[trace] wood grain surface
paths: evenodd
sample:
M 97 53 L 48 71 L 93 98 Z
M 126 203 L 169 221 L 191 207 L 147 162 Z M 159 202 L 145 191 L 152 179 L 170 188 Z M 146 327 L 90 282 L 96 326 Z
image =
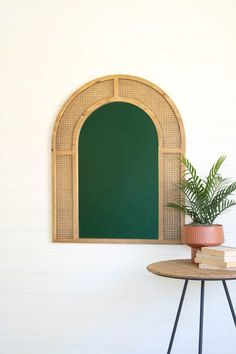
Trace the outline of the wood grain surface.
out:
M 177 259 L 173 260 L 163 261 L 148 265 L 147 268 L 149 271 L 157 275 L 166 277 L 182 279 L 203 280 L 229 280 L 236 279 L 236 271 L 230 270 L 221 270 L 199 269 L 198 264 L 192 263 L 190 259 Z

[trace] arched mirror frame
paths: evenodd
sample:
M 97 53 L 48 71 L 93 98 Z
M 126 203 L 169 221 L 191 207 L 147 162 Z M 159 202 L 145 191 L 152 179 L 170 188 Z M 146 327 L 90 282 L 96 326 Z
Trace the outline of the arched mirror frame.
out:
M 53 131 L 52 142 L 52 179 L 53 241 L 58 242 L 84 242 L 131 243 L 180 243 L 180 231 L 185 219 L 178 211 L 166 207 L 166 202 L 180 199 L 180 195 L 173 185 L 179 181 L 183 171 L 179 158 L 185 151 L 185 137 L 182 119 L 176 107 L 170 98 L 157 86 L 142 78 L 126 75 L 112 75 L 96 79 L 83 86 L 70 97 L 59 112 Z M 137 106 L 146 112 L 155 125 L 158 136 L 158 221 L 158 240 L 134 239 L 125 239 L 79 238 L 79 224 L 78 217 L 79 213 L 78 190 L 78 141 L 81 128 L 90 114 L 100 107 L 110 102 L 127 102 Z

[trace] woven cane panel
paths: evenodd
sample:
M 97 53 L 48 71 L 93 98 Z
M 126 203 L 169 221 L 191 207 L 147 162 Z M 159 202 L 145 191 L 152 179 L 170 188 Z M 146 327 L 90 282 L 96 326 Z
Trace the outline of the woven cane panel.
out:
M 74 227 L 78 220 L 73 220 L 73 199 L 78 197 L 77 191 L 73 189 L 73 164 L 75 160 L 72 155 L 68 155 L 68 151 L 72 150 L 74 128 L 78 120 L 85 111 L 94 104 L 98 105 L 99 101 L 106 98 L 112 98 L 114 94 L 114 85 L 115 87 L 115 94 L 118 87 L 118 94 L 125 99 L 129 98 L 141 103 L 148 108 L 156 116 L 162 132 L 163 148 L 169 149 L 176 148 L 183 151 L 184 147 L 182 144 L 184 137 L 181 136 L 181 122 L 179 125 L 179 119 L 165 95 L 149 85 L 148 83 L 133 77 L 115 77 L 102 78 L 95 81 L 88 87 L 78 94 L 68 103 L 67 107 L 61 115 L 61 119 L 56 127 L 56 137 L 54 155 L 55 159 L 54 161 L 56 190 L 54 202 L 56 219 L 54 225 L 57 241 L 74 240 Z M 166 151 L 166 153 L 161 153 L 161 159 L 160 172 L 163 177 L 163 184 L 161 177 L 159 187 L 163 192 L 163 204 L 160 208 L 159 213 L 159 217 L 162 222 L 163 230 L 163 237 L 164 241 L 174 241 L 180 239 L 181 217 L 179 212 L 165 206 L 170 201 L 176 201 L 180 200 L 180 193 L 173 187 L 181 178 L 181 165 L 177 158 L 180 154 Z M 56 151 L 67 151 L 66 155 L 56 155 Z M 79 210 L 75 210 L 76 216 Z
M 57 239 L 73 239 L 73 197 L 72 164 L 72 156 L 68 155 L 59 155 L 56 159 L 56 231 Z
M 108 80 L 99 82 L 89 87 L 76 96 L 66 109 L 63 114 L 58 127 L 56 141 L 56 150 L 70 150 L 72 147 L 72 142 L 73 130 L 76 122 L 85 110 L 93 104 L 105 98 L 112 97 L 113 95 L 113 80 Z
M 176 183 L 180 180 L 181 174 L 180 161 L 178 161 L 178 157 L 180 157 L 180 154 L 164 154 L 163 157 L 164 176 L 163 185 L 163 205 L 164 209 L 163 216 L 163 234 L 165 240 L 176 240 L 180 239 L 180 231 L 181 223 L 180 214 L 177 210 L 170 208 L 166 206 L 168 202 L 175 201 L 180 201 L 180 193 L 175 187 Z
M 143 83 L 137 81 L 125 79 L 119 79 L 119 96 L 131 98 L 143 103 L 145 105 L 157 116 L 160 125 L 162 129 L 163 137 L 163 148 L 181 148 L 181 137 L 179 124 L 175 113 L 172 108 L 168 102 L 159 92 L 147 85 Z

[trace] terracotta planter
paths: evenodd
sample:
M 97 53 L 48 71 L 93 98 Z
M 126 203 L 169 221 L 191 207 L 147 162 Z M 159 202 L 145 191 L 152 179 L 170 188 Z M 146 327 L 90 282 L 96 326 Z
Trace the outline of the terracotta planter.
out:
M 192 248 L 192 261 L 193 263 L 196 255 L 196 252 L 202 248 L 200 247 L 207 246 L 216 246 L 222 244 L 224 241 L 224 236 L 223 227 L 224 226 L 215 224 L 209 225 L 193 225 L 189 224 L 191 225 L 185 225 L 182 230 L 182 242 L 186 244 Z

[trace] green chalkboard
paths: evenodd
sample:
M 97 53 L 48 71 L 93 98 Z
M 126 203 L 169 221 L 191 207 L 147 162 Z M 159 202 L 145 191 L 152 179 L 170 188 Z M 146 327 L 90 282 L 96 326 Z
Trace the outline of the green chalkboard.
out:
M 102 106 L 92 113 L 85 122 L 80 133 L 78 145 L 79 167 L 79 238 L 107 238 L 158 239 L 158 139 L 156 129 L 150 117 L 140 108 L 129 103 L 119 102 L 113 102 Z

